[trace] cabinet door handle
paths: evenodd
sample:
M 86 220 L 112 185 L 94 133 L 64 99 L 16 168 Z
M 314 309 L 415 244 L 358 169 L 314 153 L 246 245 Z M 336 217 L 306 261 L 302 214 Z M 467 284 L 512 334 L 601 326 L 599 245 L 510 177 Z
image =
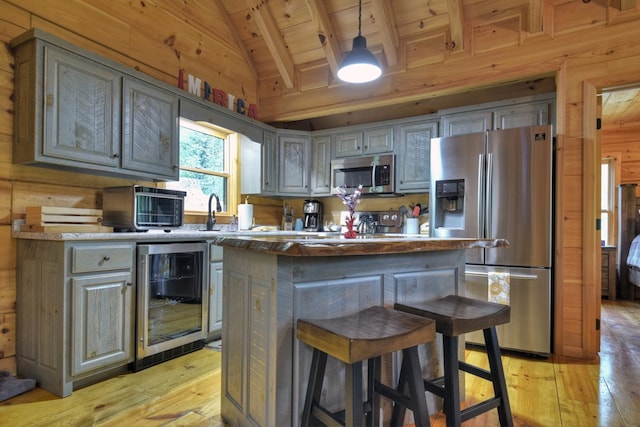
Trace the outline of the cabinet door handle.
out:
M 127 281 L 126 286 L 131 287 L 132 286 L 132 282 L 128 282 Z
M 103 255 L 103 260 L 105 261 L 109 261 L 110 259 L 111 258 L 107 255 L 105 255 L 104 257 Z
M 120 157 L 119 153 L 114 153 L 113 156 L 113 158 L 118 158 Z

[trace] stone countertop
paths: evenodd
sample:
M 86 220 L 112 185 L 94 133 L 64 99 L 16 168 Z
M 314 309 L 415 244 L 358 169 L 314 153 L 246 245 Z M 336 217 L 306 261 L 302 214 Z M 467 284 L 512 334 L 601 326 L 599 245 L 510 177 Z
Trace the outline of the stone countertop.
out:
M 360 236 L 355 239 L 347 239 L 337 232 L 271 231 L 202 231 L 198 229 L 180 229 L 167 232 L 156 230 L 146 232 L 80 233 L 69 232 L 61 233 L 14 232 L 13 237 L 19 239 L 58 241 L 119 241 L 124 240 L 142 242 L 208 241 L 223 247 L 230 247 L 288 256 L 329 256 L 362 255 L 381 253 L 409 253 L 476 248 L 491 248 L 508 246 L 508 241 L 501 239 L 430 238 L 424 235 L 385 234 Z

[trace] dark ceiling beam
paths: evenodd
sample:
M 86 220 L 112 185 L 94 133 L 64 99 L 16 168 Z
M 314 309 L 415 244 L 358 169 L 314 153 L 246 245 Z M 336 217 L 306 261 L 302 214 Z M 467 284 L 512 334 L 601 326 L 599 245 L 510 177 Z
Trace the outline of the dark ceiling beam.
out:
M 295 69 L 293 61 L 282 36 L 271 14 L 266 6 L 266 2 L 253 0 L 245 0 L 248 5 L 270 53 L 281 76 L 285 87 L 291 90 L 295 85 Z

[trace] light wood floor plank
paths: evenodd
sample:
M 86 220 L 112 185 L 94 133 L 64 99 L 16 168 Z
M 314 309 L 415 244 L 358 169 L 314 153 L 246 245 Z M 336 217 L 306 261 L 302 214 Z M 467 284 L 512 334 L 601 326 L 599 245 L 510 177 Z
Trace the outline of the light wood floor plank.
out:
M 553 356 L 547 359 L 526 357 L 519 354 L 504 352 L 503 361 L 515 427 L 640 427 L 640 341 L 638 332 L 640 325 L 640 301 L 602 301 L 602 340 L 599 360 L 585 361 Z M 62 399 L 38 388 L 0 403 L 0 426 L 96 426 L 105 427 L 190 426 L 223 427 L 220 415 L 220 377 L 221 353 L 210 349 L 204 349 L 135 373 L 128 373 L 76 391 L 69 397 Z M 491 395 L 492 387 L 488 382 L 466 374 L 466 406 L 475 403 Z M 495 410 L 462 424 L 466 427 L 496 427 L 500 424 Z M 465 355 L 467 361 L 485 368 L 488 366 L 485 352 L 467 348 Z M 444 414 L 438 413 L 432 417 L 432 427 L 445 427 Z

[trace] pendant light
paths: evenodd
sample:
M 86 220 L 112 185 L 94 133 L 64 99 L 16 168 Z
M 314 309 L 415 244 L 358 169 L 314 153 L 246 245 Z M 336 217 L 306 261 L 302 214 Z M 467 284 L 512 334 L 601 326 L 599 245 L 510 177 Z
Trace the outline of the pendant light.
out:
M 372 81 L 380 77 L 382 72 L 376 57 L 366 48 L 366 38 L 361 35 L 361 22 L 362 0 L 359 0 L 358 27 L 358 36 L 353 39 L 353 45 L 352 49 L 343 60 L 337 73 L 338 78 L 343 81 L 350 83 L 364 83 Z

